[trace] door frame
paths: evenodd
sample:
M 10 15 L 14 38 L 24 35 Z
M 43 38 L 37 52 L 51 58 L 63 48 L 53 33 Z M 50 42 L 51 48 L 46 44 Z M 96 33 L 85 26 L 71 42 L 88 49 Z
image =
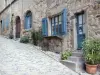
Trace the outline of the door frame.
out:
M 21 20 L 19 16 L 16 16 L 15 23 L 16 24 L 15 31 L 16 31 L 15 36 L 16 38 L 20 38 L 21 28 Z M 19 32 L 18 30 L 19 28 Z M 17 23 L 18 22 L 20 23 Z
M 73 30 L 74 42 L 74 50 L 78 50 L 78 38 L 77 34 L 78 36 L 77 31 L 77 20 L 76 16 L 79 14 L 83 14 L 84 16 L 83 20 L 84 18 L 84 22 L 83 26 L 84 24 L 83 30 L 85 38 L 83 39 L 85 39 L 88 33 L 87 30 L 87 26 L 86 25 L 87 23 L 86 18 L 87 20 L 87 16 L 86 12 L 82 11 L 78 13 L 75 13 L 74 15 L 73 24 L 74 22 L 73 26 Z M 80 48 L 80 50 L 81 50 L 81 49 Z

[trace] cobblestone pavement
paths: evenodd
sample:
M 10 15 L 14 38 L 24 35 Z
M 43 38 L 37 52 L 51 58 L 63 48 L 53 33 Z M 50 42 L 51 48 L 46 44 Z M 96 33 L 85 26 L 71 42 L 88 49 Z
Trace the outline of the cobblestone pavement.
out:
M 0 75 L 78 75 L 78 74 L 72 71 L 71 70 L 60 63 L 51 58 L 43 53 L 34 46 L 28 44 L 24 44 L 17 42 L 13 40 L 8 39 L 1 37 L 0 38 Z

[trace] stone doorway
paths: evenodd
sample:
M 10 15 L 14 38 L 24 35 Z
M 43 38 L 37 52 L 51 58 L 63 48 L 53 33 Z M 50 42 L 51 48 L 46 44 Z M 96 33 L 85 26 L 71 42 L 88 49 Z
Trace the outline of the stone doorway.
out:
M 19 27 L 21 27 L 20 18 L 18 15 L 16 18 L 16 38 L 20 38 L 20 32 L 21 28 Z

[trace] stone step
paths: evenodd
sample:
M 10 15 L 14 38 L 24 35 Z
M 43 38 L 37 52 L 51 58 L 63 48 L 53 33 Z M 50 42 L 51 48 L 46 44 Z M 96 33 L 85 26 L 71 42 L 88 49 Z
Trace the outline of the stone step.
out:
M 61 60 L 61 63 L 72 70 L 78 72 L 78 73 L 83 71 L 84 67 L 84 63 L 83 52 L 81 51 L 74 51 L 72 52 L 72 56 L 71 56 L 66 60 Z
M 66 60 L 61 60 L 61 63 L 67 67 L 74 71 L 79 72 L 83 71 L 84 67 L 84 62 L 82 61 L 83 62 L 78 62 Z
M 75 62 L 79 62 L 84 61 L 83 57 L 71 56 L 67 59 L 67 60 Z
M 81 52 L 72 52 L 72 56 L 81 57 L 83 56 L 83 53 Z

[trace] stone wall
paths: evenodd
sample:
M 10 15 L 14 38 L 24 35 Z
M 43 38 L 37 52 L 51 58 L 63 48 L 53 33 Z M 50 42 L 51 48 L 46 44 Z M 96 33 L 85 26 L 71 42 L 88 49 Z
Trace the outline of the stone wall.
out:
M 91 6 L 89 10 L 88 8 L 88 34 L 89 38 L 100 38 L 100 4 L 96 4 L 95 2 L 94 6 Z
M 84 33 L 86 34 L 86 38 L 91 37 L 99 37 L 100 35 L 100 31 L 99 27 L 100 29 L 99 23 L 100 25 L 100 5 L 95 2 L 95 0 L 19 0 L 17 1 L 13 4 L 0 15 L 0 20 L 1 20 L 6 17 L 7 14 L 10 14 L 10 18 L 12 14 L 14 14 L 13 23 L 13 33 L 15 37 L 15 31 L 16 33 L 15 28 L 16 30 L 15 20 L 16 16 L 19 16 L 21 20 L 21 37 L 24 34 L 30 34 L 30 31 L 33 30 L 37 30 L 41 27 L 42 23 L 41 24 L 42 18 L 47 17 L 48 19 L 48 28 L 49 26 L 50 27 L 49 20 L 49 17 L 51 17 L 56 14 L 57 14 L 63 10 L 65 8 L 66 8 L 68 13 L 67 14 L 67 34 L 63 36 L 62 37 L 62 50 L 76 50 L 77 48 L 77 38 L 76 25 L 76 21 L 75 14 L 78 13 L 82 12 L 83 10 L 85 13 L 85 26 L 84 31 L 85 31 Z M 25 14 L 29 9 L 32 13 L 32 29 L 28 31 L 24 29 L 24 18 Z M 60 50 L 61 46 L 61 44 L 59 40 L 59 43 L 58 42 L 58 40 L 54 39 L 50 40 L 46 40 L 46 41 L 51 43 L 48 44 L 50 45 L 49 48 L 49 49 L 53 47 L 49 44 L 53 43 L 53 41 L 55 46 L 56 44 L 59 44 L 60 46 L 58 48 L 58 45 L 54 48 L 55 50 L 54 51 Z M 9 24 L 9 29 L 8 31 L 4 31 L 3 34 L 6 35 L 8 34 L 10 29 L 10 25 Z M 50 37 L 51 34 L 51 32 L 50 28 L 49 27 L 48 34 L 49 34 Z M 51 51 L 53 50 L 52 48 Z
M 4 0 L 1 0 L 0 3 L 0 12 L 4 9 L 5 5 Z
M 53 36 L 49 37 L 45 37 L 43 42 L 42 45 L 42 49 L 46 51 L 50 51 L 54 52 L 59 53 L 63 51 L 62 48 L 62 44 L 63 46 L 62 42 L 63 44 L 62 38 L 57 37 Z
M 12 14 L 14 15 L 13 20 L 13 34 L 15 37 L 16 29 L 16 24 L 15 20 L 17 16 L 19 16 L 21 20 L 21 36 L 26 32 L 30 32 L 30 30 L 28 31 L 24 29 L 24 21 L 26 12 L 29 10 L 32 12 L 32 20 L 33 18 L 32 22 L 32 26 L 31 30 L 39 30 L 37 29 L 41 26 L 41 22 L 42 18 L 46 16 L 45 11 L 46 13 L 47 4 L 46 6 L 46 1 L 44 0 L 18 0 L 14 3 L 3 12 L 0 16 L 0 20 L 7 18 L 4 16 L 7 16 L 8 13 L 10 15 L 10 19 Z M 9 26 L 9 30 L 7 31 L 5 30 L 1 33 L 4 35 L 8 35 L 11 28 L 11 23 Z M 10 20 L 11 22 L 11 19 Z
M 86 38 L 88 34 L 88 30 L 87 32 L 88 29 L 86 29 L 87 27 L 87 23 L 88 25 L 87 21 L 88 17 L 87 19 L 87 14 L 88 14 L 87 10 L 91 8 L 88 6 L 93 5 L 94 1 L 95 0 L 47 0 L 47 7 L 48 7 L 47 11 L 46 15 L 47 13 L 47 17 L 52 16 L 59 13 L 60 12 L 65 8 L 66 8 L 68 13 L 67 14 L 68 19 L 66 20 L 68 21 L 67 24 L 67 35 L 63 36 L 62 35 L 63 41 L 63 50 L 71 50 L 69 49 L 74 50 L 78 49 L 77 48 L 77 39 L 76 28 L 75 30 L 76 26 L 76 22 L 75 15 L 77 13 L 81 13 L 79 12 L 84 11 L 86 15 L 85 29 L 87 30 L 84 30 L 86 34 Z
M 7 6 L 10 4 L 11 4 L 12 1 L 15 1 L 13 0 L 0 0 L 0 12 Z

